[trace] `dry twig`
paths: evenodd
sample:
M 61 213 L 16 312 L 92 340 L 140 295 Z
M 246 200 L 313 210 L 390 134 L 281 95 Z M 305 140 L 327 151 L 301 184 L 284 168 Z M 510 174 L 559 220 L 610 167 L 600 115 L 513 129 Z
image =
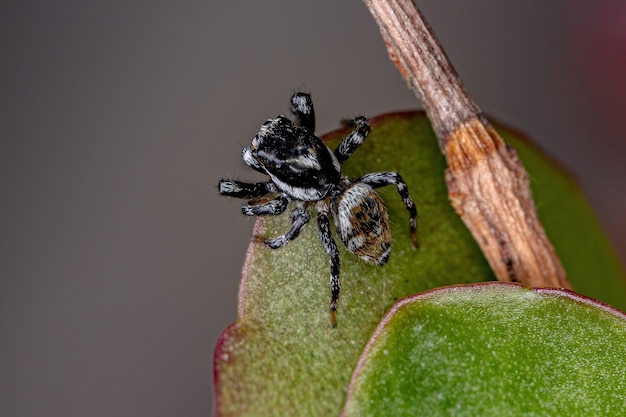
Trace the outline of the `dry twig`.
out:
M 448 162 L 446 177 L 450 199 L 455 209 L 474 236 L 499 280 L 518 282 L 533 286 L 571 288 L 563 268 L 538 219 L 531 193 L 527 174 L 513 149 L 507 146 L 488 122 L 477 105 L 469 96 L 431 29 L 411 0 L 364 0 L 379 26 L 391 58 L 423 104 Z

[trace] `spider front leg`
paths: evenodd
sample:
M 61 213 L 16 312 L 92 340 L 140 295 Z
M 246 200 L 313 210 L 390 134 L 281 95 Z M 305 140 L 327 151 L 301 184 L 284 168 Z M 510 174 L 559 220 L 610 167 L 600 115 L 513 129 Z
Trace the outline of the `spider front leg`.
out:
M 221 195 L 233 197 L 250 199 L 260 197 L 278 191 L 277 188 L 273 182 L 247 183 L 233 180 L 221 179 L 218 184 L 218 190 Z
M 365 140 L 371 130 L 368 119 L 362 116 L 359 116 L 352 120 L 345 122 L 346 125 L 355 127 L 353 131 L 345 137 L 338 147 L 335 151 L 335 155 L 339 161 L 341 163 L 348 159 L 353 153 Z
M 282 214 L 291 200 L 287 195 L 281 193 L 273 196 L 272 195 L 262 196 L 256 199 L 249 201 L 247 205 L 242 206 L 242 211 L 243 215 L 254 216 L 275 215 Z
M 395 172 L 379 172 L 367 174 L 360 178 L 357 182 L 361 182 L 369 185 L 374 188 L 377 188 L 388 185 L 395 184 L 410 216 L 410 232 L 412 243 L 415 248 L 419 248 L 419 242 L 416 234 L 417 222 L 417 210 L 413 201 L 408 192 L 408 187 L 400 175 Z
M 330 284 L 331 300 L 329 309 L 331 317 L 331 326 L 334 328 L 337 324 L 336 313 L 340 289 L 340 262 L 338 249 L 334 239 L 331 234 L 330 223 L 328 215 L 328 207 L 323 203 L 319 203 L 317 209 L 318 234 L 323 246 L 330 258 Z
M 291 212 L 291 217 L 292 227 L 287 233 L 272 239 L 257 238 L 257 240 L 262 242 L 272 249 L 276 249 L 282 247 L 287 243 L 298 237 L 301 231 L 310 219 L 310 215 L 306 203 L 299 203 L 297 207 Z
M 313 134 L 315 130 L 315 114 L 313 105 L 310 94 L 298 92 L 291 97 L 291 110 L 295 118 L 295 121 L 297 125 L 308 129 Z

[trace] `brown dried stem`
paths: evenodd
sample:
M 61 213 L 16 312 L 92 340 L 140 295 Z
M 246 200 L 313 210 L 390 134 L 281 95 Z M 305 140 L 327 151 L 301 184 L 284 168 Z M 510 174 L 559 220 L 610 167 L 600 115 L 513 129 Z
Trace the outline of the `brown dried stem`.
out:
M 527 174 L 513 149 L 507 146 L 488 122 L 477 105 L 469 96 L 431 29 L 415 5 L 409 0 L 364 0 L 379 26 L 391 58 L 424 106 L 449 166 L 446 176 L 450 199 L 453 206 L 475 238 L 499 280 L 523 283 L 532 286 L 571 288 L 563 268 L 538 219 L 531 193 Z

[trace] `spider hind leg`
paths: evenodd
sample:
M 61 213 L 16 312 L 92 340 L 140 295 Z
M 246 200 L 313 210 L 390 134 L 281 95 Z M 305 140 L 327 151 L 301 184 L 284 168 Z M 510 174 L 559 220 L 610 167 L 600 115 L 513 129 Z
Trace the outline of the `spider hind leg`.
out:
M 410 233 L 412 244 L 415 248 L 419 248 L 419 241 L 416 233 L 418 213 L 414 202 L 409 194 L 407 185 L 399 174 L 395 172 L 378 172 L 364 175 L 356 182 L 361 182 L 369 185 L 374 188 L 378 188 L 388 185 L 395 184 L 410 217 L 409 223 L 410 229 Z

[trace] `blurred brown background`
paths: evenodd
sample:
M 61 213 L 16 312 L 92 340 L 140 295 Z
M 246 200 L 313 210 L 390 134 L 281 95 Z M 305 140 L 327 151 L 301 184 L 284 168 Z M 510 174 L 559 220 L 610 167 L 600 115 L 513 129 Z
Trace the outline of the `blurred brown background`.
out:
M 239 202 L 218 197 L 215 184 L 221 177 L 258 178 L 241 161 L 240 152 L 266 118 L 288 111 L 288 98 L 299 88 L 313 93 L 320 134 L 338 126 L 338 120 L 358 114 L 371 115 L 420 106 L 387 57 L 375 23 L 360 0 L 315 2 L 245 1 L 232 2 L 96 1 L 3 2 L 0 27 L 0 415 L 10 417 L 37 416 L 208 416 L 212 406 L 212 351 L 220 331 L 236 319 L 238 277 L 253 223 L 239 213 Z M 496 1 L 426 0 L 418 2 L 474 98 L 488 114 L 531 135 L 538 144 L 577 174 L 620 254 L 626 260 L 626 131 L 622 125 L 626 106 L 626 4 L 620 0 Z

